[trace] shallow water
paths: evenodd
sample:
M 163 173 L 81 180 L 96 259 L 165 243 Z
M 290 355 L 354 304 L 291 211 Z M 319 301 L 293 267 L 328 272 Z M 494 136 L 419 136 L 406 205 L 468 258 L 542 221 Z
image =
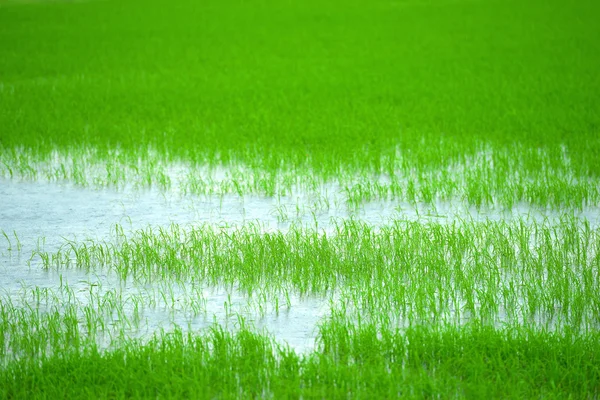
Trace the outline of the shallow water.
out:
M 192 284 L 168 281 L 157 284 L 143 284 L 131 281 L 125 282 L 113 274 L 87 274 L 79 270 L 65 270 L 60 272 L 52 271 L 33 272 L 30 281 L 37 283 L 29 286 L 22 280 L 19 285 L 4 286 L 7 280 L 3 277 L 3 288 L 0 294 L 0 300 L 18 307 L 35 304 L 41 313 L 65 309 L 70 306 L 77 307 L 80 330 L 87 334 L 85 307 L 91 306 L 108 327 L 97 332 L 96 340 L 101 348 L 109 348 L 115 345 L 114 340 L 123 333 L 129 338 L 147 340 L 160 331 L 169 332 L 177 327 L 185 332 L 189 331 L 200 332 L 216 324 L 227 329 L 239 329 L 242 317 L 245 325 L 259 330 L 263 329 L 299 352 L 306 352 L 313 349 L 317 323 L 329 312 L 328 303 L 323 297 L 290 295 L 288 304 L 283 296 L 279 296 L 279 308 L 275 309 L 271 301 L 261 301 L 239 292 L 235 288 L 213 287 L 196 287 Z
M 78 306 L 89 305 L 91 287 L 98 288 L 95 294 L 117 291 L 128 300 L 122 306 L 128 316 L 133 312 L 133 299 L 138 299 L 143 310 L 139 323 L 128 331 L 131 337 L 147 337 L 162 329 L 169 330 L 176 326 L 197 331 L 215 323 L 234 326 L 239 315 L 258 328 L 264 329 L 300 352 L 313 349 L 317 325 L 329 312 L 329 298 L 289 296 L 289 305 L 285 305 L 286 299 L 280 298 L 280 310 L 274 310 L 272 300 L 265 303 L 266 308 L 260 312 L 258 302 L 232 289 L 204 287 L 192 293 L 190 288 L 177 283 L 166 282 L 163 287 L 147 286 L 121 281 L 118 277 L 104 274 L 92 275 L 77 269 L 42 270 L 32 255 L 36 249 L 54 252 L 70 241 L 80 242 L 85 240 L 110 241 L 114 236 L 114 226 L 119 223 L 127 233 L 148 227 L 167 226 L 172 223 L 187 225 L 206 224 L 236 228 L 251 223 L 264 231 L 287 230 L 292 224 L 316 228 L 327 232 L 336 230 L 336 221 L 350 218 L 377 226 L 398 219 L 426 222 L 449 223 L 460 220 L 493 221 L 523 219 L 529 222 L 558 222 L 565 213 L 589 222 L 592 228 L 600 227 L 600 211 L 592 207 L 567 212 L 539 209 L 523 204 L 508 210 L 470 207 L 458 202 L 437 202 L 435 206 L 387 201 L 368 202 L 357 208 L 347 207 L 343 188 L 334 184 L 325 186 L 317 193 L 296 192 L 276 198 L 252 195 L 241 197 L 234 195 L 198 196 L 163 193 L 157 190 L 93 190 L 66 184 L 35 182 L 22 182 L 0 179 L 0 228 L 9 238 L 0 237 L 0 285 L 4 298 L 16 303 L 29 288 L 46 288 L 55 292 L 66 285 L 72 289 Z M 202 312 L 191 311 L 190 298 L 202 299 Z M 169 293 L 172 304 L 160 299 L 159 292 Z M 110 347 L 110 340 L 103 344 Z
M 0 229 L 9 235 L 14 249 L 16 245 L 15 233 L 21 243 L 23 253 L 29 253 L 40 245 L 47 251 L 55 251 L 68 240 L 81 241 L 86 239 L 99 240 L 109 240 L 114 224 L 120 224 L 130 232 L 150 226 L 164 226 L 174 223 L 184 225 L 206 224 L 235 227 L 255 222 L 264 231 L 285 230 L 292 224 L 317 228 L 327 232 L 335 229 L 337 220 L 351 218 L 374 225 L 382 225 L 394 219 L 428 222 L 447 223 L 466 220 L 481 221 L 512 221 L 520 218 L 532 222 L 558 222 L 564 214 L 571 214 L 577 218 L 587 220 L 592 228 L 600 227 L 600 209 L 596 207 L 585 207 L 581 210 L 563 211 L 536 208 L 522 203 L 509 210 L 469 206 L 460 202 L 438 201 L 434 206 L 423 204 L 412 204 L 396 201 L 376 201 L 366 202 L 356 209 L 347 206 L 342 188 L 334 184 L 322 188 L 320 196 L 299 192 L 277 198 L 252 195 L 241 196 L 233 195 L 198 196 L 162 193 L 157 190 L 93 190 L 66 184 L 35 182 L 17 182 L 0 178 Z M 0 249 L 7 248 L 6 239 L 0 238 L 5 243 Z M 329 206 L 323 205 L 325 198 Z

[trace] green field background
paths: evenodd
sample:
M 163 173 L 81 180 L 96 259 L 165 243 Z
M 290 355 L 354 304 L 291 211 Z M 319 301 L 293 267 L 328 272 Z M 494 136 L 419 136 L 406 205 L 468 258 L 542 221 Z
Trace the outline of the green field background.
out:
M 352 165 L 376 166 L 381 157 L 399 149 L 424 167 L 475 151 L 482 142 L 500 149 L 516 143 L 543 150 L 566 144 L 576 174 L 600 174 L 600 23 L 600 7 L 596 1 L 461 1 L 439 0 L 386 1 L 274 1 L 155 1 L 23 2 L 14 0 L 0 3 L 0 144 L 7 149 L 23 146 L 42 152 L 82 145 L 135 152 L 149 143 L 169 156 L 205 162 L 238 160 L 270 166 L 298 165 L 306 161 L 323 170 Z

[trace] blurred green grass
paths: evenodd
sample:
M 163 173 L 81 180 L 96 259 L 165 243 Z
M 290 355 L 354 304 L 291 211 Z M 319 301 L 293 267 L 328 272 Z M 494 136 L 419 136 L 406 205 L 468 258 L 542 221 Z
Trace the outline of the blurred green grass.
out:
M 430 0 L 398 1 L 334 0 L 297 2 L 278 0 L 173 1 L 105 1 L 79 2 L 0 2 L 0 148 L 28 147 L 42 152 L 82 145 L 110 149 L 118 146 L 134 154 L 149 143 L 170 157 L 197 160 L 234 160 L 275 167 L 309 162 L 319 170 L 376 166 L 382 157 L 403 148 L 420 168 L 446 162 L 461 154 L 474 152 L 482 142 L 500 148 L 516 143 L 535 148 L 567 147 L 575 172 L 584 176 L 600 174 L 600 23 L 600 3 L 585 0 L 469 1 Z

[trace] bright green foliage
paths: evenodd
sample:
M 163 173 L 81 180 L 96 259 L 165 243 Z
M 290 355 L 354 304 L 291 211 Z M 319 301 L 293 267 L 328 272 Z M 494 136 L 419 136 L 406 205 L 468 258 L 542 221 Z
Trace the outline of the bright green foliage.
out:
M 403 221 L 395 221 L 392 225 L 375 228 L 363 223 L 346 221 L 337 226 L 337 231 L 328 235 L 312 229 L 292 228 L 289 232 L 261 233 L 252 227 L 227 232 L 208 226 L 186 229 L 174 224 L 168 229 L 138 231 L 131 239 L 121 234 L 118 245 L 90 242 L 70 246 L 54 254 L 39 252 L 43 268 L 78 267 L 91 272 L 100 269 L 116 272 L 123 279 L 132 278 L 141 282 L 179 281 L 184 284 L 234 287 L 249 295 L 263 293 L 272 301 L 282 294 L 295 293 L 322 296 L 337 292 L 341 310 L 355 316 L 389 324 L 455 324 L 474 319 L 487 324 L 529 325 L 554 330 L 588 331 L 600 327 L 600 232 L 575 219 L 564 218 L 560 223 L 488 222 L 462 222 L 449 225 Z
M 189 287 L 189 302 L 172 301 L 171 307 L 186 307 L 200 315 L 204 306 L 195 287 L 222 285 L 248 293 L 248 303 L 259 317 L 280 306 L 273 305 L 288 293 L 330 298 L 330 316 L 318 326 L 316 351 L 302 356 L 252 332 L 230 303 L 230 319 L 238 318 L 236 337 L 216 324 L 207 337 L 192 332 L 160 335 L 148 344 L 128 338 L 126 332 L 139 326 L 139 312 L 156 306 L 156 300 L 125 298 L 114 289 L 98 296 L 90 286 L 89 300 L 76 300 L 76 294 L 66 285 L 60 287 L 61 298 L 50 290 L 24 290 L 25 308 L 3 298 L 1 304 L 0 340 L 8 394 L 41 382 L 45 394 L 70 396 L 95 385 L 104 396 L 213 396 L 220 392 L 232 397 L 279 397 L 285 393 L 310 397 L 378 396 L 387 397 L 399 395 L 417 398 L 445 393 L 452 397 L 477 397 L 489 394 L 499 397 L 561 396 L 568 392 L 590 397 L 598 394 L 598 351 L 600 252 L 599 231 L 576 219 L 565 219 L 558 224 L 469 222 L 446 225 L 399 221 L 376 230 L 368 225 L 346 220 L 333 235 L 293 227 L 288 233 L 262 233 L 252 227 L 222 232 L 209 227 L 144 230 L 130 238 L 117 228 L 119 244 L 99 243 L 70 244 L 56 254 L 37 253 L 47 268 L 83 268 L 96 273 L 115 271 L 125 280 L 132 278 L 144 285 L 175 281 Z M 102 369 L 112 370 L 119 378 L 98 381 Z M 110 349 L 99 351 L 96 341 L 110 336 Z M 165 305 L 170 304 L 168 286 L 158 286 Z M 134 312 L 126 307 L 136 303 Z
M 0 397 L 5 398 L 514 398 L 597 398 L 600 394 L 600 232 L 587 221 L 573 217 L 572 208 L 592 209 L 600 203 L 600 3 L 592 0 L 300 0 L 176 0 L 0 1 L 0 179 L 66 181 L 90 187 L 150 187 L 211 196 L 262 194 L 274 199 L 300 192 L 310 198 L 312 215 L 337 208 L 357 209 L 370 201 L 406 202 L 435 208 L 439 202 L 511 208 L 520 202 L 565 212 L 561 221 L 462 221 L 445 224 L 392 220 L 377 226 L 341 219 L 334 233 L 292 226 L 287 232 L 263 233 L 258 225 L 231 230 L 204 226 L 155 227 L 128 235 L 117 225 L 115 241 L 68 242 L 58 252 L 35 251 L 29 261 L 32 268 L 54 269 L 77 268 L 89 273 L 114 274 L 127 284 L 156 286 L 148 297 L 90 286 L 83 295 L 69 286 L 23 288 L 19 294 L 0 296 Z M 230 300 L 224 303 L 228 321 L 238 317 L 235 334 L 217 323 L 207 332 L 163 332 L 146 341 L 127 336 L 140 327 L 144 308 L 183 309 L 195 317 L 207 311 L 203 288 L 219 286 L 244 293 L 251 314 L 258 318 L 291 306 L 290 296 L 310 296 L 330 303 L 329 315 L 315 330 L 317 349 L 302 355 L 245 325 L 243 313 Z M 9 255 L 22 252 L 18 234 L 2 231 Z M 344 204 L 332 204 L 322 190 L 337 184 Z M 278 222 L 291 223 L 293 211 L 276 207 Z M 186 286 L 185 298 L 175 298 L 172 285 Z M 298 220 L 309 213 L 297 209 Z
M 14 0 L 0 7 L 0 142 L 4 152 L 23 145 L 43 154 L 55 148 L 67 149 L 81 146 L 109 150 L 118 146 L 126 153 L 136 155 L 150 143 L 166 156 L 204 162 L 240 160 L 250 165 L 276 169 L 283 163 L 295 167 L 307 164 L 328 175 L 342 168 L 377 168 L 382 158 L 395 154 L 397 146 L 416 169 L 439 166 L 476 151 L 483 141 L 498 150 L 517 142 L 527 147 L 554 150 L 565 144 L 577 175 L 598 175 L 600 137 L 598 108 L 600 91 L 599 5 L 591 0 L 471 1 L 424 0 L 406 1 L 377 0 L 284 2 L 276 0 L 177 1 L 167 7 L 160 1 L 118 1 L 58 2 L 24 5 Z
M 471 398 L 485 396 L 508 398 L 561 397 L 567 394 L 575 398 L 593 397 L 599 395 L 600 385 L 600 338 L 597 333 L 577 338 L 546 333 L 536 333 L 521 329 L 499 331 L 474 324 L 461 329 L 409 329 L 405 332 L 381 331 L 371 325 L 356 327 L 338 321 L 329 324 L 322 339 L 322 351 L 299 357 L 287 348 L 275 346 L 270 339 L 244 329 L 233 335 L 217 328 L 205 336 L 184 335 L 180 331 L 160 337 L 144 345 L 132 344 L 120 350 L 102 353 L 94 349 L 84 353 L 69 353 L 48 358 L 41 364 L 24 361 L 13 364 L 7 369 L 0 371 L 0 393 L 3 397 L 52 398 L 76 397 L 113 398 L 147 398 L 151 397 L 186 398 L 283 398 L 287 397 L 320 398 L 425 398 L 434 396 Z

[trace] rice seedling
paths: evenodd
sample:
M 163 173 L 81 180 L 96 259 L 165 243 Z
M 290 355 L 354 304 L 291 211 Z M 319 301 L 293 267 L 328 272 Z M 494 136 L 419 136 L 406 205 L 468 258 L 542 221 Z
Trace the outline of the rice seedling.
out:
M 525 220 L 441 223 L 392 220 L 380 227 L 354 220 L 340 219 L 332 232 L 292 225 L 287 232 L 264 232 L 259 225 L 223 229 L 207 225 L 148 228 L 129 234 L 120 226 L 114 226 L 114 241 L 68 241 L 55 252 L 37 251 L 40 266 L 59 272 L 80 269 L 98 276 L 114 276 L 125 285 L 111 288 L 101 281 L 79 281 L 77 289 L 61 279 L 58 289 L 24 288 L 21 297 L 12 295 L 2 298 L 3 372 L 6 380 L 19 365 L 21 378 L 69 348 L 68 357 L 109 357 L 125 350 L 128 360 L 134 353 L 132 345 L 143 338 L 139 348 L 154 352 L 152 343 L 164 343 L 172 329 L 181 329 L 193 338 L 197 329 L 204 331 L 212 318 L 217 328 L 247 326 L 247 322 L 295 312 L 295 296 L 313 297 L 329 308 L 320 324 L 313 328 L 317 349 L 294 358 L 296 375 L 293 380 L 302 382 L 294 393 L 317 393 L 321 395 L 369 392 L 375 379 L 390 383 L 385 392 L 418 397 L 424 394 L 429 381 L 462 397 L 481 390 L 502 390 L 494 383 L 484 387 L 475 382 L 488 367 L 470 365 L 481 370 L 466 378 L 447 365 L 434 368 L 437 373 L 419 372 L 426 360 L 411 365 L 409 348 L 420 341 L 436 341 L 436 335 L 475 335 L 480 330 L 499 338 L 497 343 L 519 343 L 537 338 L 546 346 L 559 346 L 552 340 L 594 340 L 600 324 L 597 311 L 600 296 L 599 231 L 586 220 L 565 216 L 561 220 L 532 223 Z M 515 383 L 513 389 L 527 394 L 566 390 L 564 386 Z M 402 387 L 392 384 L 398 376 L 388 374 L 400 363 L 398 374 L 415 374 L 415 381 Z M 391 336 L 404 343 L 403 356 L 392 363 L 387 355 L 395 349 Z M 594 370 L 581 370 L 587 382 L 581 393 L 594 394 Z M 279 384 L 254 381 L 248 388 L 266 394 Z M 290 360 L 290 349 L 279 355 L 271 346 L 264 356 Z M 265 367 L 264 376 L 275 376 L 282 371 L 278 365 Z M 211 301 L 215 294 L 202 289 L 222 286 L 221 300 Z M 156 334 L 158 326 L 167 336 L 148 342 L 148 335 Z M 152 314 L 171 322 L 154 326 Z M 237 378 L 235 386 L 243 394 L 246 386 Z M 220 331 L 227 342 L 238 340 Z M 499 344 L 490 344 L 490 352 L 499 351 Z M 448 379 L 453 382 L 452 389 L 441 384 Z M 511 342 L 512 331 L 523 335 Z M 382 374 L 369 375 L 373 367 Z M 198 316 L 208 321 L 199 325 Z M 131 293 L 131 284 L 140 289 Z M 226 371 L 236 370 L 229 363 Z M 224 373 L 230 379 L 237 374 Z
M 471 222 L 444 224 L 395 221 L 376 230 L 368 224 L 344 220 L 333 234 L 292 226 L 287 233 L 260 233 L 256 226 L 223 232 L 209 226 L 183 228 L 175 224 L 166 229 L 139 231 L 131 237 L 121 236 L 119 245 L 87 243 L 65 247 L 56 253 L 44 255 L 41 259 L 45 268 L 83 268 L 87 271 L 114 272 L 123 279 L 131 278 L 141 283 L 161 282 L 166 279 L 178 282 L 203 282 L 211 286 L 234 287 L 259 299 L 257 307 L 262 310 L 270 298 L 277 301 L 286 291 L 327 296 L 329 292 L 339 290 L 364 312 L 379 315 L 398 311 L 393 304 L 398 304 L 408 322 L 414 317 L 485 320 L 495 323 L 507 323 L 500 315 L 513 315 L 515 324 L 530 316 L 534 325 L 551 323 L 540 316 L 546 312 L 560 316 L 564 324 L 592 329 L 598 322 L 591 312 L 597 291 L 599 268 L 597 260 L 599 231 L 572 219 L 565 219 L 557 224 L 524 224 L 522 220 L 513 223 Z M 174 294 L 162 291 L 163 303 L 175 306 Z M 388 303 L 395 298 L 399 303 Z
M 340 190 L 345 193 L 345 201 L 348 206 L 355 209 L 362 204 L 377 199 L 391 199 L 414 203 L 434 204 L 436 200 L 458 198 L 479 207 L 483 205 L 496 205 L 509 208 L 520 201 L 542 206 L 578 208 L 588 205 L 597 205 L 600 199 L 597 180 L 578 175 L 568 161 L 558 166 L 555 158 L 564 159 L 561 155 L 539 157 L 537 170 L 523 165 L 523 160 L 531 156 L 531 151 L 515 146 L 509 149 L 488 149 L 490 161 L 482 161 L 476 156 L 463 159 L 456 163 L 440 164 L 417 171 L 406 160 L 398 159 L 389 169 L 390 182 L 381 181 L 382 171 L 371 171 L 362 176 L 351 171 L 340 174 L 338 178 Z M 323 186 L 332 183 L 325 177 L 315 177 L 310 170 L 294 167 L 270 171 L 262 169 L 253 170 L 242 164 L 231 164 L 227 173 L 220 177 L 202 167 L 198 168 L 188 163 L 173 167 L 165 160 L 151 159 L 137 162 L 137 166 L 132 166 L 131 161 L 99 157 L 83 150 L 75 155 L 56 155 L 52 158 L 71 160 L 79 158 L 90 159 L 84 163 L 89 172 L 70 172 L 60 179 L 73 182 L 78 185 L 100 187 L 109 186 L 124 187 L 125 183 L 137 188 L 152 187 L 165 191 L 175 188 L 181 192 L 205 195 L 224 194 L 235 194 L 240 197 L 249 194 L 272 196 L 291 193 L 299 186 L 310 194 L 319 195 Z M 52 168 L 55 161 L 45 161 L 41 163 L 34 163 L 27 170 L 37 171 Z M 5 160 L 6 165 L 35 157 L 26 153 L 16 160 Z M 111 169 L 121 171 L 117 180 Z M 66 161 L 61 161 L 59 169 L 64 170 Z M 36 175 L 23 178 L 36 179 Z
M 38 395 L 68 394 L 83 395 L 91 390 L 103 397 L 116 394 L 134 396 L 163 395 L 209 397 L 219 394 L 234 397 L 256 396 L 265 397 L 297 396 L 399 396 L 413 398 L 451 394 L 455 397 L 467 397 L 484 393 L 496 396 L 529 396 L 548 395 L 558 388 L 577 396 L 593 394 L 598 377 L 594 364 L 597 360 L 597 338 L 582 339 L 574 343 L 568 337 L 517 330 L 503 333 L 475 325 L 467 329 L 451 330 L 410 329 L 404 333 L 380 331 L 371 324 L 358 327 L 338 321 L 333 321 L 322 328 L 322 352 L 301 356 L 244 327 L 234 335 L 215 327 L 204 336 L 186 335 L 180 331 L 159 335 L 145 345 L 130 343 L 125 349 L 101 354 L 93 349 L 81 354 L 72 353 L 67 357 L 52 357 L 42 364 L 13 365 L 3 376 L 5 394 L 17 395 L 32 390 Z M 580 367 L 576 372 L 569 368 L 573 348 L 580 349 L 577 361 Z M 68 386 L 54 384 L 60 376 L 67 377 Z M 464 352 L 473 353 L 476 357 L 464 357 Z M 167 377 L 180 376 L 179 382 Z M 99 373 L 107 379 L 96 380 Z M 490 380 L 497 383 L 494 387 L 487 384 Z
M 264 398 L 599 397 L 600 258 L 599 102 L 598 5 L 589 1 L 474 2 L 437 0 L 417 2 L 310 0 L 299 3 L 178 0 L 167 9 L 157 1 L 25 2 L 0 0 L 0 223 L 3 239 L 0 309 L 0 396 L 5 398 L 124 397 Z M 73 218 L 44 218 L 43 203 L 71 212 Z M 28 184 L 48 192 L 46 200 L 32 203 Z M 143 197 L 150 192 L 172 208 L 158 217 L 162 209 Z M 94 199 L 115 196 L 123 212 Z M 31 228 L 31 224 L 53 226 L 50 232 Z M 86 220 L 92 233 L 79 228 Z

